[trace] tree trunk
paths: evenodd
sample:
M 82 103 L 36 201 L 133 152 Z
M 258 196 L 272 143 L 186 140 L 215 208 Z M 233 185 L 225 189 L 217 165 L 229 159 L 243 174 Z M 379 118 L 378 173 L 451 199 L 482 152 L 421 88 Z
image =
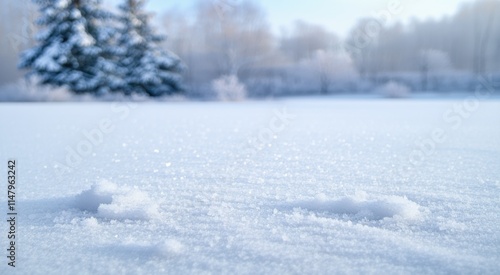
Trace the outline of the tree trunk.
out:
M 493 23 L 495 16 L 495 9 L 494 9 L 492 10 L 491 10 L 487 20 L 486 26 L 480 42 L 479 52 L 478 73 L 479 74 L 484 74 L 486 70 L 486 55 L 488 47 L 488 43 L 490 38 L 491 32 L 492 23 Z

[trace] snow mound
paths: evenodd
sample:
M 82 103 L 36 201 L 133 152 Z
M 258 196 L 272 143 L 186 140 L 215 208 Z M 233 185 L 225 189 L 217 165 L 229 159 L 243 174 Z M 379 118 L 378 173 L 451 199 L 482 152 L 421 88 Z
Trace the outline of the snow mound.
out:
M 339 215 L 346 215 L 355 219 L 381 220 L 387 218 L 400 217 L 404 219 L 415 219 L 419 218 L 421 214 L 420 207 L 417 203 L 409 200 L 405 197 L 395 196 L 391 196 L 379 198 L 369 198 L 367 194 L 362 192 L 350 197 L 344 197 L 334 200 L 328 200 L 326 196 L 322 194 L 318 195 L 314 200 L 300 202 L 297 206 L 310 211 L 331 213 Z
M 103 218 L 116 219 L 145 220 L 155 219 L 159 217 L 158 205 L 145 193 L 142 191 L 121 186 L 107 180 L 103 180 L 98 183 L 93 185 L 90 189 L 83 192 L 76 196 L 75 201 L 76 207 L 84 211 L 97 212 L 98 216 Z
M 119 192 L 118 186 L 114 183 L 106 180 L 102 180 L 97 184 L 92 185 L 90 190 L 84 191 L 77 196 L 75 201 L 77 208 L 86 211 L 97 212 L 100 205 L 104 204 L 108 204 L 112 203 L 113 199 L 113 195 Z
M 101 216 L 112 219 L 128 219 L 147 220 L 159 217 L 158 206 L 150 199 L 146 193 L 138 190 L 132 190 L 122 194 L 113 195 L 113 201 L 109 204 L 101 204 L 98 209 L 98 212 Z

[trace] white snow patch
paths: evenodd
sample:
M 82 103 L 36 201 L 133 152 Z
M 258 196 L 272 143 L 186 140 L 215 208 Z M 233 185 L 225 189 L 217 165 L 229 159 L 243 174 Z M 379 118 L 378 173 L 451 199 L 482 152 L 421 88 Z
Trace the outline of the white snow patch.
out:
M 98 220 L 94 217 L 90 217 L 90 218 L 85 219 L 80 223 L 84 226 L 90 228 L 98 228 L 99 226 Z
M 111 204 L 101 204 L 98 209 L 98 212 L 101 216 L 112 219 L 130 219 L 147 220 L 159 217 L 158 206 L 149 198 L 147 194 L 139 190 L 134 190 L 121 194 L 113 195 L 113 200 Z
M 110 204 L 113 200 L 112 196 L 118 193 L 118 186 L 114 183 L 106 180 L 102 180 L 97 184 L 92 185 L 90 190 L 84 191 L 77 196 L 75 201 L 77 208 L 81 209 L 86 211 L 97 212 L 100 205 L 105 204 Z
M 307 201 L 303 201 L 297 204 L 298 207 L 311 211 L 332 213 L 340 215 L 347 215 L 355 219 L 381 220 L 386 218 L 399 217 L 410 220 L 419 218 L 421 214 L 420 206 L 416 203 L 404 197 L 396 196 L 391 196 L 376 198 L 371 198 L 364 192 L 359 192 L 354 196 L 348 196 L 332 200 L 330 200 L 323 194 L 318 195 L 315 199 Z
M 61 44 L 59 43 L 55 43 L 46 48 L 42 56 L 35 61 L 34 66 L 37 68 L 41 69 L 45 69 L 49 71 L 55 71 L 60 70 L 61 67 L 56 60 L 57 57 L 61 51 Z
M 94 45 L 95 41 L 93 37 L 88 33 L 85 27 L 81 22 L 79 25 L 78 23 L 75 27 L 77 33 L 76 40 L 75 42 L 82 46 L 89 46 Z M 77 17 L 79 16 L 74 16 Z
M 56 7 L 60 9 L 63 9 L 69 6 L 70 2 L 70 0 L 61 0 L 57 2 L 56 3 Z
M 157 245 L 157 250 L 160 255 L 165 256 L 166 256 L 174 254 L 181 254 L 184 250 L 185 248 L 183 244 L 177 240 L 173 239 L 169 239 L 164 242 Z
M 160 217 L 158 206 L 145 192 L 121 186 L 120 187 L 114 183 L 106 180 L 102 180 L 98 184 L 94 184 L 90 189 L 83 192 L 76 196 L 75 201 L 76 207 L 85 211 L 97 212 L 98 216 L 103 218 L 114 219 L 148 220 Z

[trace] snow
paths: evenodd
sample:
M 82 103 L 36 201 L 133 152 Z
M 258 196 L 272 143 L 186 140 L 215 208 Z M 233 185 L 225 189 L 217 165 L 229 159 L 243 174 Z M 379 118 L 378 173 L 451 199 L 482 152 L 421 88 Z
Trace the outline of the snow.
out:
M 111 219 L 138 219 L 147 220 L 159 217 L 158 207 L 157 204 L 152 201 L 147 194 L 141 191 L 125 187 L 119 187 L 112 182 L 105 180 L 101 180 L 98 184 L 92 185 L 91 189 L 84 191 L 75 198 L 75 206 L 79 209 L 85 211 L 96 212 L 101 217 Z
M 59 56 L 59 52 L 61 52 L 60 44 L 59 43 L 55 43 L 51 45 L 45 50 L 45 51 L 43 55 L 39 56 L 41 57 L 37 59 L 36 58 L 35 65 L 36 68 L 45 69 L 49 71 L 56 71 L 60 69 L 61 67 L 55 60 L 56 57 Z
M 393 196 L 380 198 L 375 198 L 369 199 L 366 192 L 361 192 L 353 196 L 348 196 L 333 200 L 328 200 L 324 194 L 320 194 L 313 200 L 301 202 L 296 206 L 309 210 L 320 212 L 330 212 L 341 216 L 343 215 L 347 215 L 349 219 L 355 219 L 382 220 L 380 219 L 399 217 L 405 219 L 416 219 L 421 215 L 420 206 L 404 197 Z
M 66 8 L 70 5 L 70 1 L 68 0 L 60 0 L 56 2 L 56 7 L 60 9 L 62 9 Z
M 0 153 L 5 165 L 8 158 L 17 159 L 18 253 L 16 272 L 20 274 L 152 274 L 243 273 L 272 274 L 295 273 L 427 273 L 496 274 L 500 269 L 500 126 L 500 101 L 482 99 L 473 104 L 472 98 L 404 100 L 372 99 L 331 99 L 327 98 L 291 99 L 267 102 L 209 103 L 186 102 L 140 103 L 0 103 Z M 6 196 L 0 196 L 0 212 L 6 213 Z M 0 177 L 6 179 L 6 167 L 0 169 Z M 0 273 L 9 272 L 4 260 Z M 435 138 L 439 129 L 444 138 Z
M 156 204 L 150 200 L 149 196 L 145 193 L 140 191 L 132 191 L 125 194 L 117 195 L 113 197 L 113 201 L 109 204 L 104 204 L 100 205 L 98 209 L 98 213 L 103 217 L 114 219 L 141 219 L 146 220 L 154 218 L 159 216 Z
M 94 38 L 92 38 L 92 36 L 88 34 L 83 23 L 79 23 L 73 28 L 75 28 L 75 32 L 76 34 L 74 43 L 83 47 L 87 47 L 93 45 L 95 42 Z M 79 12 L 78 10 L 74 10 L 74 12 Z
M 182 254 L 184 249 L 184 245 L 177 240 L 173 239 L 169 239 L 165 241 L 165 242 L 158 245 L 158 249 L 159 253 L 163 255 L 168 256 L 171 254 Z
M 102 180 L 99 184 L 93 185 L 90 190 L 84 191 L 75 198 L 75 206 L 80 209 L 83 210 L 96 212 L 102 204 L 110 204 L 113 200 L 113 194 L 116 194 L 118 189 L 117 185 L 113 183 L 106 180 Z
M 147 194 L 139 190 L 136 190 L 125 187 L 118 187 L 115 183 L 105 180 L 101 180 L 98 184 L 94 184 L 89 190 L 84 191 L 75 198 L 75 206 L 79 209 L 84 211 L 97 212 L 99 217 L 111 219 L 136 219 L 147 220 L 159 217 L 158 207 L 157 204 L 152 201 Z

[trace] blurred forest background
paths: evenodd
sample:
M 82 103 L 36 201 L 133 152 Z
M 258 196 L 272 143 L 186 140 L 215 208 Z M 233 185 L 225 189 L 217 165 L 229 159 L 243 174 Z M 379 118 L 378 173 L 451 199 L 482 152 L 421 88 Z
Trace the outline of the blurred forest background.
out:
M 282 28 L 280 32 L 273 31 L 266 11 L 257 1 L 243 0 L 200 0 L 189 10 L 177 10 L 155 11 L 150 20 L 157 32 L 167 36 L 161 47 L 180 57 L 186 69 L 182 74 L 185 95 L 195 98 L 229 100 L 297 95 L 383 93 L 391 97 L 404 97 L 411 93 L 472 91 L 481 81 L 479 76 L 488 76 L 498 82 L 500 75 L 500 1 L 494 0 L 468 1 L 459 6 L 455 14 L 436 19 L 420 20 L 415 19 L 404 23 L 397 20 L 398 6 L 383 6 L 371 16 L 359 19 L 345 38 L 334 33 L 335 26 L 326 26 L 297 19 L 292 27 Z M 34 22 L 39 16 L 36 5 L 27 0 L 20 1 L 0 0 L 2 8 L 0 31 L 0 87 L 0 94 L 20 93 L 19 82 L 25 72 L 18 69 L 20 53 L 36 44 L 34 37 L 40 29 Z M 114 11 L 116 3 L 103 1 L 102 6 Z

